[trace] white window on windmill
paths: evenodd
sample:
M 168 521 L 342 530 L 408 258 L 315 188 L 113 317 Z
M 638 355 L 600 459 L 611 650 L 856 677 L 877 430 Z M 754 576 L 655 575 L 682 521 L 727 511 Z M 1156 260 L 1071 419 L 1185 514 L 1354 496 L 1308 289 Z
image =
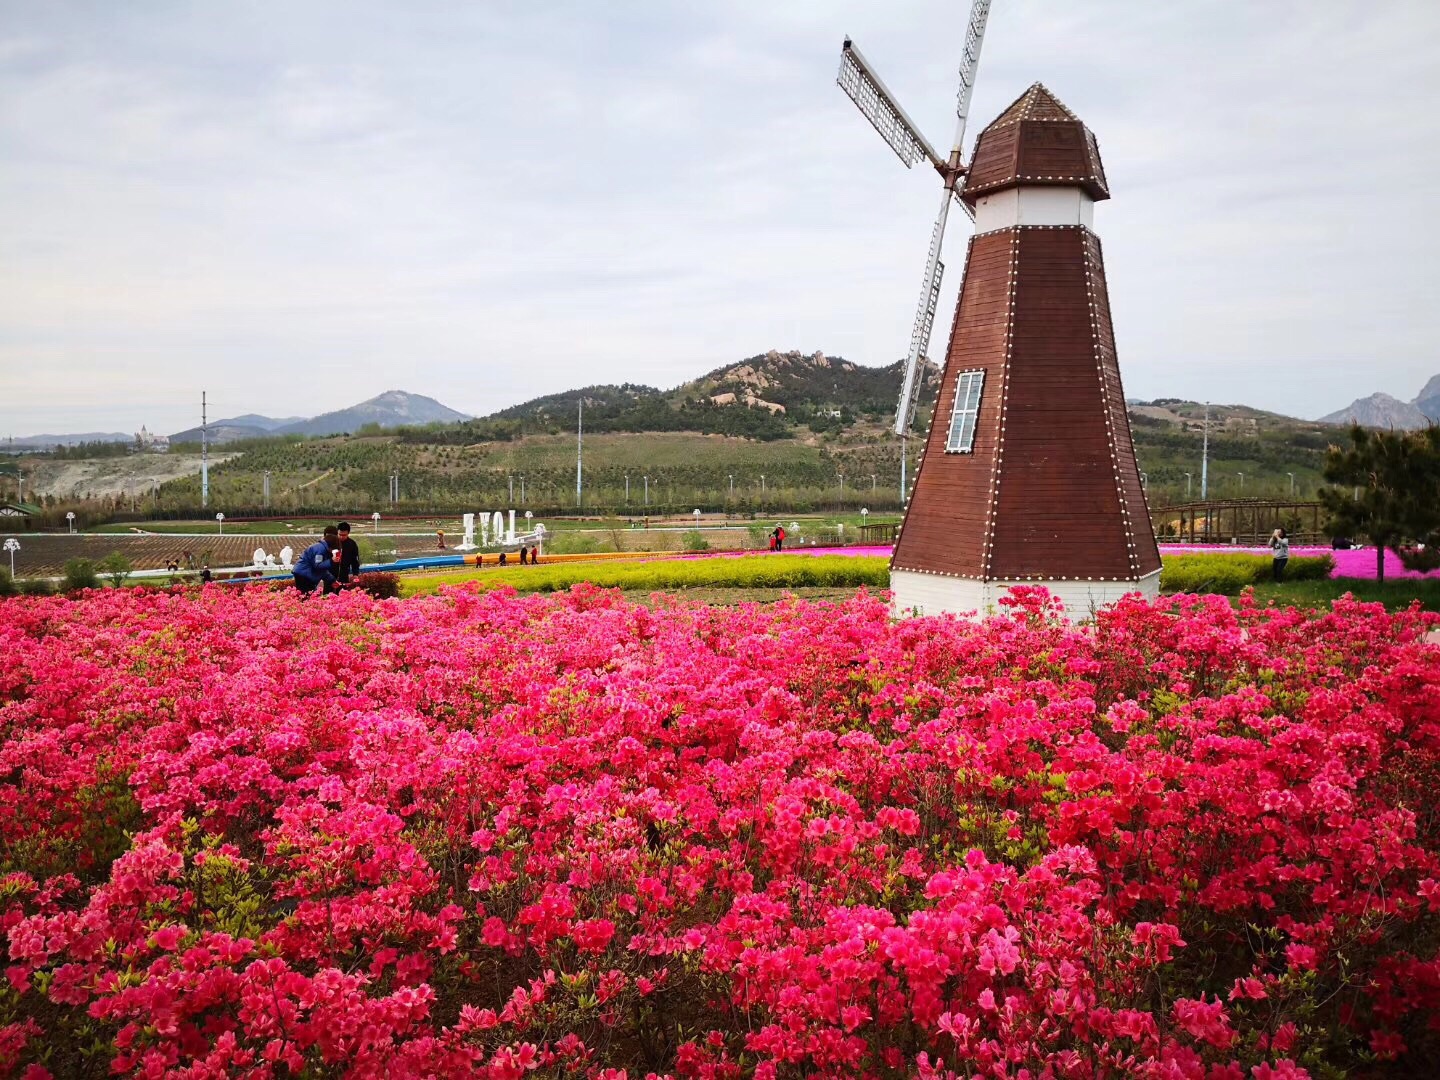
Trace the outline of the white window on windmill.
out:
M 968 453 L 972 451 L 977 423 L 979 406 L 985 373 L 982 369 L 959 372 L 946 449 L 946 453 Z

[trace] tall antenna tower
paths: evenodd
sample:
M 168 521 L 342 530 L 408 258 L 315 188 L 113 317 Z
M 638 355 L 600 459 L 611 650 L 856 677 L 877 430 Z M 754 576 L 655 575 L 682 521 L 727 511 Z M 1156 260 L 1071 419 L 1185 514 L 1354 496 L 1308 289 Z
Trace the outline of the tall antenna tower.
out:
M 202 424 L 201 428 L 202 438 L 202 509 L 208 508 L 208 428 L 207 397 L 206 392 L 202 390 Z
M 973 0 L 963 49 L 956 106 L 957 122 L 949 156 L 942 160 L 848 37 L 844 40 L 837 82 L 908 169 L 921 159 L 928 160 L 942 178 L 943 190 L 939 212 L 932 230 L 919 299 L 898 402 L 894 430 L 900 441 L 902 507 L 908 499 L 906 442 L 922 382 L 918 374 L 922 363 L 928 363 L 928 347 L 945 266 L 940 259 L 951 200 L 959 200 L 957 185 L 966 172 L 962 153 L 975 77 L 992 0 Z M 961 206 L 973 220 L 973 211 L 962 201 Z

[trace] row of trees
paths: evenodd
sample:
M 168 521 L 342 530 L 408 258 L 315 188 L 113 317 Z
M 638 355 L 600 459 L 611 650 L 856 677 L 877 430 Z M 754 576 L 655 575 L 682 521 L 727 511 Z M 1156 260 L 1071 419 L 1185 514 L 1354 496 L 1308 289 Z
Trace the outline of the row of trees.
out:
M 1333 535 L 1364 536 L 1376 547 L 1377 579 L 1384 581 L 1384 552 L 1389 549 L 1421 566 L 1436 560 L 1431 549 L 1440 544 L 1440 425 L 1413 432 L 1373 430 L 1357 426 L 1351 427 L 1349 447 L 1332 447 L 1327 454 L 1323 477 L 1334 486 L 1320 490 L 1319 496 L 1330 516 Z M 1428 552 L 1417 556 L 1405 551 L 1402 545 L 1410 542 L 1424 543 Z

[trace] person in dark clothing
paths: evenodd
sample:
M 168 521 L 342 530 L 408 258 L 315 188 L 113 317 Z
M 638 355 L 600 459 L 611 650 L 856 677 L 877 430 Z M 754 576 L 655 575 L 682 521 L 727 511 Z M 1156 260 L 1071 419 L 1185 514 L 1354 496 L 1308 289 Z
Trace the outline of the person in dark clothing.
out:
M 339 544 L 338 530 L 334 527 L 327 527 L 324 531 L 323 539 L 308 547 L 293 564 L 293 574 L 296 586 L 304 594 L 310 594 L 323 585 L 323 590 L 326 594 L 335 592 L 338 588 L 334 566 L 338 560 Z
M 350 523 L 341 521 L 337 527 L 341 557 L 336 569 L 336 577 L 339 584 L 344 585 L 359 577 L 360 572 L 360 563 L 358 543 L 350 537 L 351 528 Z
M 528 548 L 524 545 L 522 545 L 519 550 L 520 561 L 521 565 L 526 565 L 528 562 Z
M 507 565 L 507 557 L 505 552 L 501 551 L 499 554 L 498 563 L 499 566 L 503 566 Z

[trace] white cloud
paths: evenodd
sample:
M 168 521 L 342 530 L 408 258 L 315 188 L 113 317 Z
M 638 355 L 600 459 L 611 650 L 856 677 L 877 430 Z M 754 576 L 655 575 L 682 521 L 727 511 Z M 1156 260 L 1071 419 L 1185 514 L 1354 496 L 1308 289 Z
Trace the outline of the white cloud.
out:
M 906 344 L 937 184 L 921 170 L 904 173 L 833 83 L 840 37 L 852 33 L 936 143 L 948 138 L 963 11 L 935 0 L 890 5 L 752 2 L 691 10 L 655 5 L 472 5 L 405 10 L 377 3 L 171 7 L 0 3 L 0 220 L 0 431 L 54 428 L 66 414 L 125 430 L 208 389 L 224 411 L 320 412 L 399 384 L 475 413 L 584 382 L 635 380 L 670 386 L 709 367 L 772 347 L 818 348 L 875 365 L 895 360 Z M 995 5 L 974 105 L 975 129 L 1039 77 L 1097 130 L 1116 199 L 1099 210 L 1127 389 L 1133 395 L 1208 395 L 1314 416 L 1379 388 L 1407 398 L 1439 367 L 1430 185 L 1440 147 L 1435 116 L 1437 9 L 1419 2 L 1150 5 L 1006 0 Z M 952 310 L 963 248 L 952 234 L 943 312 Z

